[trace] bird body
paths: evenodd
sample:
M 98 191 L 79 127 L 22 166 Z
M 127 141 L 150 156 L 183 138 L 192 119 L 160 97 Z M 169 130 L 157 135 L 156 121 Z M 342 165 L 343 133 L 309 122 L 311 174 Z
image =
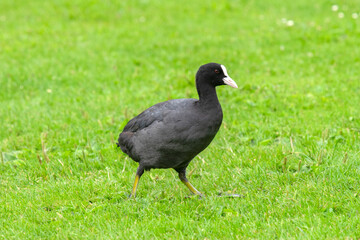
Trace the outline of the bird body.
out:
M 197 99 L 176 99 L 156 104 L 146 110 L 136 117 L 131 120 L 125 127 L 119 138 L 120 148 L 134 160 L 141 163 L 145 170 L 153 168 L 170 168 L 179 169 L 186 168 L 190 161 L 198 154 L 207 147 L 215 136 L 221 124 L 223 115 L 220 103 L 214 106 L 204 107 Z
M 124 153 L 128 155 L 135 161 L 139 163 L 131 196 L 135 196 L 136 191 L 139 179 L 145 170 L 149 170 L 155 168 L 173 168 L 179 173 L 179 177 L 184 184 L 195 194 L 201 195 L 201 193 L 190 184 L 186 177 L 186 169 L 191 160 L 208 146 L 211 142 L 220 128 L 223 117 L 223 113 L 214 87 L 227 84 L 237 89 L 236 83 L 228 76 L 225 66 L 215 63 L 209 63 L 200 67 L 196 75 L 196 83 L 199 99 L 177 99 L 159 103 L 147 109 L 140 114 L 129 121 L 119 136 L 118 145 Z

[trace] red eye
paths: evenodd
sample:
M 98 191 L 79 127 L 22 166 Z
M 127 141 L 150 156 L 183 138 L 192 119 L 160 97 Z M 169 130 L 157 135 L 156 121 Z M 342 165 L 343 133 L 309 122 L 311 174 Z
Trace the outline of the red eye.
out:
M 216 71 L 214 72 L 218 74 L 219 72 L 219 70 L 218 69 L 213 70 Z

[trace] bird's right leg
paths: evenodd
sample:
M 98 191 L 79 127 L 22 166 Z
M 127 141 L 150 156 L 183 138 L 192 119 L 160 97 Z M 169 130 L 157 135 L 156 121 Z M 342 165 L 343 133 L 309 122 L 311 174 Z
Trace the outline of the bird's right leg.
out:
M 129 198 L 134 197 L 134 198 L 136 197 L 136 193 L 140 177 L 141 177 L 144 172 L 144 168 L 141 166 L 139 166 L 136 172 L 135 182 L 134 183 L 132 191 L 129 197 Z
M 179 172 L 179 177 L 181 181 L 185 184 L 192 193 L 200 196 L 203 196 L 189 181 L 186 177 L 186 170 L 182 170 L 180 171 Z

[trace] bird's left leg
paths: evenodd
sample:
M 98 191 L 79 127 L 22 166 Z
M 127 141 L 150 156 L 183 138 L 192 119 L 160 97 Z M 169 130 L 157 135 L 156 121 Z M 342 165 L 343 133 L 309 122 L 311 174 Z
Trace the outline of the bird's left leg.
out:
M 129 197 L 129 198 L 134 197 L 134 198 L 136 197 L 136 193 L 138 185 L 139 180 L 143 173 L 144 173 L 144 169 L 143 167 L 139 165 L 138 170 L 137 168 L 135 180 L 132 191 Z

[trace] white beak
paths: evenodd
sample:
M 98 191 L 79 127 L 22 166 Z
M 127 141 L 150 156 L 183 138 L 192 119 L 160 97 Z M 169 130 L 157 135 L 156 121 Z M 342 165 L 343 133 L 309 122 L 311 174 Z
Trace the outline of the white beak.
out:
M 225 76 L 223 79 L 222 79 L 225 84 L 230 86 L 234 88 L 238 88 L 238 87 L 234 80 L 233 80 L 228 76 L 227 71 L 224 65 L 221 65 L 221 67 Z
M 238 88 L 238 87 L 234 80 L 233 81 L 230 77 L 226 76 L 228 77 L 223 78 L 223 80 L 225 84 L 230 86 L 234 88 Z

